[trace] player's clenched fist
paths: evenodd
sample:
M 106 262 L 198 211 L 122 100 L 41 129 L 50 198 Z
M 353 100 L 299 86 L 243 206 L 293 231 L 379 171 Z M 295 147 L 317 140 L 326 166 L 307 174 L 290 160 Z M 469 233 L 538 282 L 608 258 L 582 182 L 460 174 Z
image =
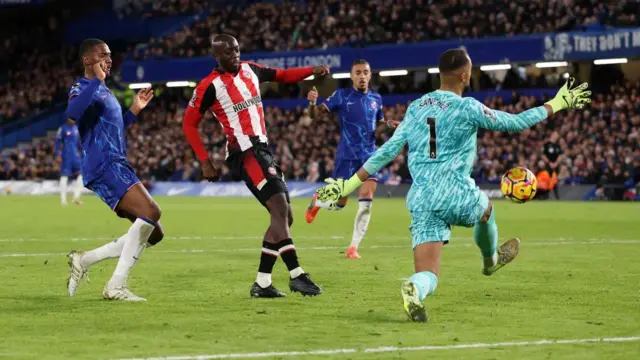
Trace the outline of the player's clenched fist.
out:
M 318 96 L 318 92 L 315 86 L 309 91 L 307 98 L 310 102 L 315 103 L 316 103 Z
M 103 61 L 99 61 L 94 64 L 93 63 L 92 69 L 96 77 L 100 79 L 102 81 L 104 81 L 106 77 L 106 65 Z
M 326 75 L 330 73 L 330 70 L 328 66 L 326 65 L 322 65 L 314 67 L 313 72 L 314 75 Z
M 212 164 L 211 160 L 208 159 L 202 162 L 202 164 L 203 178 L 210 182 L 215 182 L 219 180 L 219 172 L 217 168 Z

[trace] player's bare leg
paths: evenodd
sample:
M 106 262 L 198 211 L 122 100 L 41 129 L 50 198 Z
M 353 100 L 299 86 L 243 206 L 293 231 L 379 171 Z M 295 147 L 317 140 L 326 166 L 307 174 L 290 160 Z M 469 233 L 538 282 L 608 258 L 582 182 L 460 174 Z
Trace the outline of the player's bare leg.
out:
M 141 183 L 135 185 L 125 194 L 116 207 L 116 212 L 121 212 L 135 216 L 136 220 L 134 221 L 126 235 L 122 250 L 116 269 L 112 277 L 106 285 L 103 291 L 103 296 L 105 299 L 130 301 L 145 301 L 147 300 L 135 295 L 128 290 L 127 283 L 128 277 L 130 272 L 146 246 L 152 234 L 157 227 L 161 214 L 161 210 Z
M 480 221 L 475 225 L 474 234 L 474 239 L 477 245 L 480 249 L 483 256 L 483 268 L 482 273 L 487 276 L 490 276 L 510 262 L 519 254 L 520 240 L 517 238 L 510 239 L 497 249 L 498 235 L 498 229 L 496 224 L 494 210 L 491 202 L 487 208 Z
M 437 286 L 441 255 L 444 242 L 439 240 L 438 242 L 428 242 L 417 245 L 414 249 L 414 259 L 415 273 L 407 281 L 403 283 L 401 291 L 404 304 L 404 308 L 408 316 L 412 321 L 419 322 L 427 322 L 428 316 L 425 306 L 423 302 L 426 297 L 434 292 Z
M 370 221 L 373 199 L 377 186 L 377 181 L 370 179 L 362 184 L 359 190 L 359 197 L 358 210 L 355 218 L 352 239 L 351 243 L 346 252 L 345 257 L 352 259 L 360 259 L 360 255 L 358 253 L 358 247 L 363 238 L 366 233 Z
M 277 193 L 270 198 L 266 203 L 271 216 L 270 231 L 271 238 L 269 240 L 274 249 L 277 249 L 279 255 L 282 259 L 290 273 L 290 279 L 289 286 L 291 291 L 311 296 L 322 294 L 322 289 L 313 282 L 308 274 L 304 272 L 299 263 L 295 247 L 292 240 L 290 232 L 290 225 L 293 221 L 291 208 L 284 193 Z

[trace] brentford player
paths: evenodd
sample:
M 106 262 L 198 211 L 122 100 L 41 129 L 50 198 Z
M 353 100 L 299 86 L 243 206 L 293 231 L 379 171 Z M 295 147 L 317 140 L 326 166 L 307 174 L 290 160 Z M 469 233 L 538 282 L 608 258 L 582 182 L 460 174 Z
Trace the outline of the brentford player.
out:
M 243 180 L 251 192 L 270 213 L 270 225 L 265 233 L 257 278 L 250 291 L 251 297 L 282 297 L 287 296 L 272 285 L 271 273 L 278 256 L 282 258 L 290 273 L 289 287 L 291 291 L 311 296 L 321 294 L 322 290 L 311 279 L 300 266 L 290 231 L 293 220 L 287 187 L 281 170 L 267 144 L 267 138 L 259 84 L 265 82 L 296 83 L 312 75 L 325 75 L 329 73 L 328 66 L 293 68 L 284 70 L 265 67 L 255 63 L 240 61 L 240 51 L 238 41 L 230 35 L 223 34 L 215 37 L 213 41 L 214 56 L 218 66 L 198 84 L 185 112 L 183 124 L 183 131 L 201 164 L 204 178 L 212 182 L 218 179 L 218 170 L 213 165 L 196 128 L 206 112 L 210 111 L 221 124 L 227 139 L 226 159 L 235 181 Z

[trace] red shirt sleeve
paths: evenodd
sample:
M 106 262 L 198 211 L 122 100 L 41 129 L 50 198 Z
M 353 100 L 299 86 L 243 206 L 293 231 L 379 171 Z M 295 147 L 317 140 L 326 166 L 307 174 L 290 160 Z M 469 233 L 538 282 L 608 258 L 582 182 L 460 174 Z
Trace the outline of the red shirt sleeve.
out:
M 305 79 L 313 74 L 313 67 L 299 67 L 301 68 L 281 69 L 276 69 L 276 73 L 274 79 L 275 82 L 288 83 L 294 83 L 299 82 Z
M 185 111 L 183 121 L 183 131 L 189 143 L 200 161 L 206 161 L 209 157 L 208 153 L 204 146 L 197 128 L 207 110 L 212 106 L 216 98 L 214 85 L 209 81 L 205 80 L 206 82 L 202 82 L 195 88 L 194 93 Z
M 271 68 L 252 62 L 247 62 L 258 77 L 260 82 L 268 82 L 293 83 L 299 82 L 312 75 L 314 67 L 305 67 L 286 69 L 279 69 Z

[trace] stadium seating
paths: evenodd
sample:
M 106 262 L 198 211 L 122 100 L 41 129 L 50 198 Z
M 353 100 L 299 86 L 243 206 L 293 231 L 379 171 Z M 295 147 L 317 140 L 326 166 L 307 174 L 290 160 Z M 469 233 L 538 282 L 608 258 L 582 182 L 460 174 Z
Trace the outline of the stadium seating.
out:
M 251 6 L 229 6 L 220 8 L 213 1 L 211 15 L 172 35 L 150 42 L 149 47 L 136 54 L 138 58 L 159 57 L 207 56 L 209 49 L 207 45 L 212 35 L 223 32 L 235 34 L 242 46 L 244 52 L 267 50 L 274 51 L 326 48 L 346 46 L 356 47 L 386 43 L 405 43 L 444 39 L 537 33 L 576 30 L 595 30 L 610 26 L 620 27 L 637 25 L 639 6 L 635 1 L 618 1 L 610 7 L 597 0 L 575 1 L 571 7 L 567 2 L 546 0 L 520 3 L 506 0 L 484 1 L 469 1 L 462 7 L 458 1 L 424 3 L 418 0 L 397 2 L 388 0 L 375 2 L 365 0 L 349 2 L 334 1 L 312 1 L 278 4 L 271 2 L 259 2 Z
M 329 2 L 303 1 L 281 4 L 270 2 L 236 1 L 164 1 L 130 0 L 117 10 L 120 17 L 154 18 L 210 12 L 210 16 L 197 21 L 168 36 L 150 39 L 148 46 L 136 47 L 135 55 L 139 58 L 177 56 L 196 56 L 209 55 L 209 36 L 224 31 L 237 35 L 245 53 L 260 50 L 276 51 L 347 46 L 363 46 L 382 43 L 405 43 L 447 38 L 476 37 L 571 30 L 598 29 L 605 26 L 620 26 L 637 25 L 640 6 L 634 1 L 619 1 L 610 7 L 595 1 L 578 1 L 572 8 L 555 1 L 532 2 L 524 5 L 504 0 L 487 2 L 473 1 L 463 9 L 454 2 L 425 6 L 419 1 L 393 3 L 361 1 L 350 4 L 334 0 Z M 47 21 L 30 31 L 10 32 L 0 36 L 3 50 L 0 54 L 0 63 L 9 70 L 5 77 L 0 77 L 0 125 L 49 108 L 65 99 L 67 90 L 79 68 L 75 47 L 60 44 L 64 17 L 55 11 Z M 24 91 L 28 87 L 35 96 L 26 96 Z M 11 58 L 4 54 L 21 54 Z

